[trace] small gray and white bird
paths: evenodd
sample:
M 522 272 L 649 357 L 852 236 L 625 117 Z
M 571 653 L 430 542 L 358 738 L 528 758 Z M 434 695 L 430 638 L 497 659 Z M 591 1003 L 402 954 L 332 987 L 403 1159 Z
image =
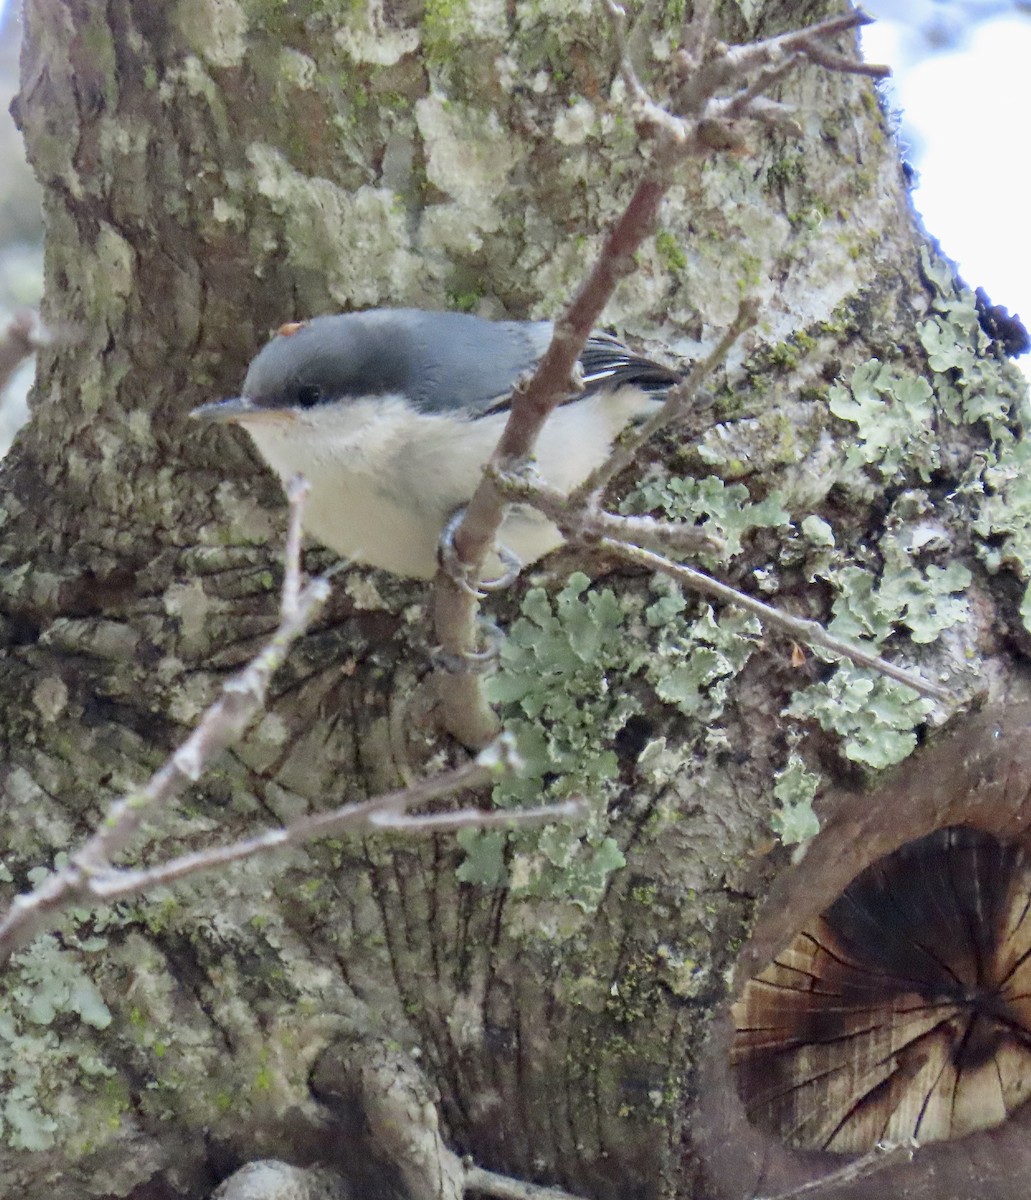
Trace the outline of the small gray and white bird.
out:
M 239 397 L 195 408 L 193 416 L 242 426 L 283 483 L 300 473 L 312 487 L 303 522 L 307 533 L 340 554 L 401 576 L 428 578 L 436 571 L 439 537 L 450 516 L 470 499 L 507 420 L 509 395 L 519 376 L 536 365 L 551 340 L 551 322 L 492 321 L 465 314 L 404 309 L 373 309 L 285 325 L 251 362 Z M 538 442 L 536 466 L 544 481 L 563 491 L 571 490 L 605 459 L 615 438 L 629 422 L 652 411 L 679 376 L 673 370 L 633 353 L 615 338 L 595 333 L 581 356 L 584 388 L 555 410 Z M 508 511 L 499 538 L 523 563 L 532 563 L 563 542 L 557 527 L 537 513 L 517 504 Z

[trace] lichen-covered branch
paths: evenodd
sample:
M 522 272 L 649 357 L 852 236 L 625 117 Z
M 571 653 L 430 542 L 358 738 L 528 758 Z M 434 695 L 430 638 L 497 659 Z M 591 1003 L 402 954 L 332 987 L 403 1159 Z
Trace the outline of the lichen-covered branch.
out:
M 703 530 L 684 528 L 647 517 L 625 517 L 603 511 L 598 505 L 597 496 L 585 498 L 577 508 L 565 494 L 526 477 L 496 473 L 495 482 L 504 495 L 536 507 L 558 525 L 570 540 L 594 544 L 627 561 L 663 573 L 686 587 L 754 614 L 767 625 L 777 628 L 803 643 L 819 646 L 861 666 L 868 667 L 907 686 L 922 695 L 942 702 L 956 703 L 957 699 L 949 690 L 928 682 L 915 672 L 897 666 L 855 644 L 837 637 L 818 622 L 791 616 L 692 567 L 671 560 L 663 554 L 647 548 L 649 544 L 665 551 L 704 550 L 711 547 L 713 539 Z

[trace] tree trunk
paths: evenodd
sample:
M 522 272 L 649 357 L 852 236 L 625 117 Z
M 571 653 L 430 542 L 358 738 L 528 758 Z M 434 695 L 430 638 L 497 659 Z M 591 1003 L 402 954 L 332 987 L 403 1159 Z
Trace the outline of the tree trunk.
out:
M 490 603 L 492 619 L 525 632 L 503 669 L 531 684 L 539 716 L 505 709 L 509 723 L 534 726 L 549 767 L 524 792 L 587 796 L 589 828 L 468 838 L 327 840 L 96 912 L 76 912 L 14 959 L 5 979 L 0 1192 L 70 1196 L 202 1197 L 241 1164 L 263 1157 L 326 1165 L 372 1193 L 444 1194 L 398 1125 L 401 1117 L 484 1167 L 601 1198 L 720 1195 L 695 1134 L 696 1066 L 757 904 L 790 857 L 770 831 L 805 818 L 808 770 L 831 817 L 835 787 L 865 787 L 951 714 L 878 681 L 873 695 L 780 635 L 650 579 L 572 549 L 547 562 L 543 576 Z M 189 423 L 190 408 L 238 389 L 248 360 L 278 324 L 338 309 L 408 304 L 522 318 L 559 312 L 644 167 L 603 7 L 585 3 L 382 3 L 27 0 L 19 120 L 46 199 L 46 320 L 59 339 L 40 359 L 32 416 L 4 465 L 0 786 L 10 898 L 84 840 L 112 800 L 153 771 L 276 622 L 285 504 L 243 434 Z M 791 613 L 848 623 L 962 698 L 984 686 L 994 702 L 1025 696 L 1019 576 L 1026 521 L 1014 498 L 1018 385 L 915 226 L 893 140 L 870 83 L 805 64 L 781 86 L 802 135 L 749 130 L 747 152 L 684 163 L 632 278 L 620 287 L 605 316 L 622 333 L 680 363 L 713 346 L 747 290 L 763 301 L 760 324 L 714 384 L 714 420 L 697 445 L 657 447 L 680 476 L 711 481 L 688 515 L 744 545 L 713 571 Z M 142 862 L 222 841 L 394 786 L 464 755 L 426 720 L 424 697 L 432 641 L 428 589 L 356 569 L 339 578 L 331 605 L 279 675 L 266 718 L 136 846 Z M 629 37 L 642 74 L 659 91 L 680 24 L 679 6 L 644 5 Z M 723 4 L 723 36 L 743 42 L 819 18 L 822 6 Z M 571 668 L 563 648 L 579 629 L 591 635 Z M 658 482 L 630 505 L 662 508 Z M 737 1192 L 763 1188 L 761 1161 Z

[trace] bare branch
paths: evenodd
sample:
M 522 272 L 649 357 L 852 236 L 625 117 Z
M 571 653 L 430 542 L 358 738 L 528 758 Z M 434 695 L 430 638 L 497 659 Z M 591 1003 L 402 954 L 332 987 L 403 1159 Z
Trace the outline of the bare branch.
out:
M 462 809 L 450 812 L 408 815 L 405 810 L 495 781 L 499 771 L 480 757 L 474 762 L 420 783 L 361 802 L 301 819 L 279 829 L 273 829 L 223 847 L 213 847 L 146 868 L 134 869 L 113 869 L 90 876 L 85 882 L 85 899 L 108 902 L 178 881 L 189 876 L 323 837 L 363 832 L 440 833 L 466 828 L 506 829 L 573 819 L 585 814 L 583 801 L 573 800 L 527 809 L 500 810 Z
M 303 477 L 298 475 L 292 479 L 287 489 L 287 496 L 290 508 L 290 515 L 285 552 L 285 565 L 281 604 L 282 615 L 288 618 L 296 618 L 300 607 L 301 586 L 302 580 L 301 572 L 302 522 L 303 511 L 310 493 L 310 486 Z
M 833 71 L 867 76 L 877 79 L 884 78 L 891 74 L 891 68 L 884 64 L 875 64 L 851 59 L 831 52 L 817 45 L 809 45 L 804 50 L 805 57 L 815 64 Z
M 692 7 L 692 16 L 685 22 L 682 41 L 685 45 L 694 47 L 703 54 L 715 38 L 712 32 L 715 22 L 716 0 L 696 0 Z
M 626 13 L 624 8 L 614 0 L 603 0 L 612 19 L 613 37 L 616 46 L 621 75 L 632 98 L 643 105 L 652 106 L 654 102 L 641 83 L 628 52 L 626 36 Z
M 809 27 L 755 42 L 729 47 L 714 42 L 709 48 L 694 49 L 684 46 L 674 57 L 674 64 L 682 80 L 674 95 L 674 111 L 685 118 L 697 118 L 705 112 L 716 98 L 717 91 L 746 86 L 766 68 L 772 66 L 779 77 L 779 67 L 787 57 L 799 54 L 814 62 L 816 54 L 839 60 L 831 69 L 844 73 L 881 76 L 891 73 L 887 68 L 873 66 L 856 59 L 832 55 L 823 43 L 843 33 L 870 23 L 872 19 L 858 8 Z M 717 100 L 717 107 L 726 102 Z
M 648 176 L 639 183 L 624 212 L 609 232 L 587 278 L 555 325 L 552 341 L 530 380 L 518 385 L 513 393 L 511 414 L 491 461 L 503 468 L 529 457 L 545 421 L 561 398 L 572 390 L 574 372 L 585 345 L 616 285 L 633 271 L 635 251 L 654 228 L 659 206 L 668 184 Z M 492 546 L 504 513 L 501 499 L 488 479 L 482 482 L 466 511 L 466 515 L 455 536 L 456 548 L 464 562 L 479 565 Z
M 542 1186 L 496 1173 L 473 1165 L 464 1165 L 464 1192 L 474 1192 L 496 1197 L 500 1200 L 579 1200 L 574 1195 L 557 1188 Z
M 694 552 L 713 549 L 716 542 L 702 531 L 648 518 L 623 517 L 600 510 L 590 498 L 579 508 L 574 507 L 564 493 L 523 475 L 497 474 L 498 487 L 513 499 L 532 505 L 557 524 L 571 541 L 595 544 L 627 560 L 661 572 L 692 589 L 753 613 L 767 624 L 783 630 L 799 641 L 818 646 L 898 681 L 933 699 L 955 703 L 957 698 L 948 691 L 853 644 L 837 638 L 817 622 L 788 615 L 692 567 L 676 563 L 641 545 L 646 542 L 674 552 Z
M 748 115 L 751 120 L 759 123 L 770 129 L 776 130 L 785 136 L 800 138 L 804 132 L 797 119 L 797 108 L 761 96 L 754 99 L 750 104 Z
M 30 893 L 17 898 L 0 926 L 0 962 L 24 945 L 61 912 L 74 904 L 110 901 L 145 892 L 199 873 L 323 837 L 356 832 L 434 833 L 465 828 L 505 828 L 572 819 L 583 814 L 586 806 L 577 798 L 529 809 L 494 811 L 475 809 L 412 815 L 409 810 L 488 784 L 518 765 L 512 740 L 502 737 L 473 762 L 407 787 L 324 813 L 315 814 L 222 847 L 211 847 L 143 868 L 111 867 L 111 859 L 126 843 L 158 799 L 167 801 L 195 771 L 199 774 L 228 737 L 241 734 L 247 723 L 238 707 L 225 701 L 242 695 L 256 714 L 275 660 L 284 657 L 289 645 L 284 629 L 292 621 L 301 623 L 289 636 L 299 634 L 312 615 L 312 595 L 325 590 L 312 585 L 299 592 L 299 539 L 293 524 L 288 539 L 289 557 L 283 591 L 283 623 L 270 644 L 242 674 L 225 686 L 224 696 L 205 713 L 196 732 L 144 789 L 113 806 L 102 827 L 69 862 Z M 306 484 L 296 480 L 290 489 L 291 519 L 299 529 Z M 188 760 L 190 775 L 185 774 L 180 759 Z
M 628 89 L 638 131 L 648 137 L 664 136 L 675 143 L 684 137 L 683 123 L 654 100 L 641 83 L 628 51 L 626 36 L 626 11 L 614 0 L 603 0 L 612 18 L 614 40 L 616 44 L 621 76 Z
M 524 826 L 573 820 L 587 815 L 587 805 L 580 799 L 571 799 L 548 805 L 524 809 L 509 809 L 488 811 L 473 809 L 423 815 L 385 814 L 378 818 L 374 815 L 370 822 L 381 830 L 405 832 L 437 832 L 452 831 L 464 828 L 489 829 L 511 829 Z
M 140 790 L 115 803 L 97 832 L 73 860 L 86 873 L 104 869 L 127 846 L 150 814 L 168 805 L 182 788 L 198 780 L 212 761 L 230 745 L 237 741 L 264 705 L 271 678 L 285 660 L 292 645 L 303 634 L 330 592 L 328 582 L 320 577 L 300 590 L 301 520 L 306 483 L 295 478 L 289 489 L 290 516 L 280 624 L 267 645 L 244 670 L 224 684 L 221 697 L 207 710 L 190 736 Z
M 616 284 L 633 270 L 633 254 L 653 227 L 666 184 L 648 177 L 640 182 L 624 213 L 608 235 L 591 272 L 558 322 L 550 345 L 529 382 L 515 390 L 510 417 L 491 462 L 503 467 L 528 459 L 541 428 L 562 395 L 570 391 L 574 371 L 585 344 Z M 480 681 L 472 674 L 437 671 L 441 724 L 467 745 L 478 746 L 497 731 L 497 721 L 483 696 Z M 492 478 L 485 473 L 454 536 L 455 550 L 475 578 L 482 574 L 482 563 L 494 542 L 504 514 L 505 501 Z M 475 619 L 478 606 L 476 596 L 443 571 L 438 571 L 435 594 L 436 633 L 444 654 L 460 660 L 477 652 Z
M 818 1179 L 809 1181 L 795 1188 L 773 1195 L 755 1198 L 757 1200 L 800 1200 L 804 1197 L 814 1197 L 825 1191 L 866 1178 L 886 1168 L 904 1161 L 911 1161 L 918 1145 L 915 1140 L 911 1139 L 898 1144 L 886 1143 L 879 1145 L 865 1155 Z
M 839 15 L 828 18 L 811 26 L 759 41 L 731 47 L 727 50 L 726 57 L 737 77 L 741 78 L 774 61 L 784 54 L 799 51 L 807 54 L 822 43 L 841 34 L 873 23 L 874 19 L 857 7 Z M 844 59 L 844 67 L 833 68 L 837 70 L 849 70 L 867 65 L 857 60 Z
M 769 90 L 794 70 L 804 56 L 800 51 L 793 54 L 784 55 L 783 60 L 758 73 L 748 85 L 730 98 L 720 101 L 714 101 L 713 106 L 719 114 L 727 119 L 739 119 L 753 115 L 755 102 L 765 95 Z
M 278 829 L 271 829 L 223 847 L 211 847 L 149 867 L 136 869 L 111 868 L 92 872 L 82 881 L 83 895 L 105 901 L 144 891 L 151 887 L 172 882 L 196 873 L 302 843 L 315 838 L 353 831 L 358 826 L 371 827 L 374 814 L 397 814 L 407 807 L 413 807 L 452 795 L 458 791 L 481 787 L 493 777 L 493 769 L 474 761 L 454 770 L 405 788 L 323 813 L 316 813 Z
M 837 638 L 817 622 L 786 614 L 693 568 L 676 563 L 651 551 L 609 538 L 602 538 L 600 544 L 606 549 L 626 560 L 663 573 L 692 589 L 753 613 L 768 625 L 781 629 L 799 641 L 822 647 L 859 665 L 870 668 L 911 688 L 920 694 L 942 702 L 956 703 L 957 698 L 946 689 L 928 682 L 915 673 L 896 666 L 861 648 Z

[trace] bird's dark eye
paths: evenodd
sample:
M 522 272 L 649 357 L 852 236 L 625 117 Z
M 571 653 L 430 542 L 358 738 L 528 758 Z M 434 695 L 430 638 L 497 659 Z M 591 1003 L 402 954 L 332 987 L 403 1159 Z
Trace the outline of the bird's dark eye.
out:
M 301 408 L 308 409 L 318 405 L 322 398 L 322 390 L 316 385 L 302 385 L 297 388 L 296 397 L 297 403 Z

